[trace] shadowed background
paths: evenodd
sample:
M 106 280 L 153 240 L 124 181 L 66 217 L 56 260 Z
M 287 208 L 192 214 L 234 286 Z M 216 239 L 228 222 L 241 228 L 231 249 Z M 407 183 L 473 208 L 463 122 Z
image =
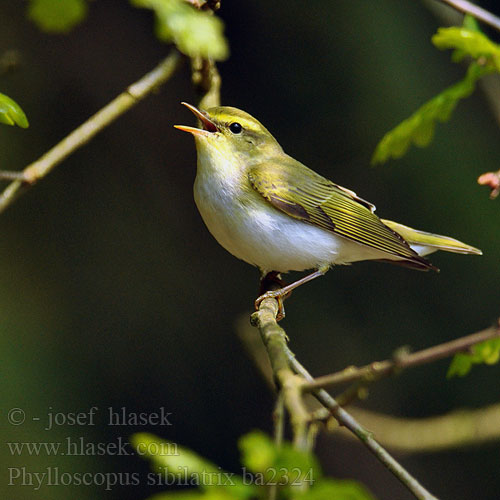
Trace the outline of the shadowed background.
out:
M 146 484 L 147 463 L 136 456 L 81 456 L 13 455 L 6 442 L 63 442 L 67 437 L 92 443 L 126 440 L 133 431 L 149 431 L 189 447 L 226 469 L 239 472 L 237 438 L 255 427 L 270 431 L 273 397 L 234 332 L 238 317 L 249 314 L 258 288 L 258 272 L 225 252 L 205 229 L 192 198 L 196 159 L 192 138 L 173 129 L 172 124 L 193 124 L 193 118 L 179 101 L 197 102 L 186 63 L 169 82 L 68 159 L 0 216 L 0 300 L 2 480 L 0 490 L 8 499 L 84 498 L 139 499 L 163 490 Z M 243 108 L 264 123 L 291 156 L 377 205 L 377 215 L 423 229 L 452 236 L 483 249 L 483 257 L 437 254 L 430 259 L 442 273 L 422 273 L 384 264 L 364 263 L 333 269 L 327 276 L 297 290 L 287 304 L 287 317 L 283 323 L 298 358 L 316 375 L 388 357 L 402 344 L 418 350 L 487 327 L 499 314 L 499 201 L 489 201 L 487 190 L 476 185 L 478 174 L 498 169 L 499 129 L 480 92 L 459 105 L 449 124 L 437 126 L 435 141 L 425 150 L 414 148 L 401 160 L 371 169 L 370 156 L 381 137 L 428 99 L 464 76 L 464 67 L 450 62 L 450 53 L 437 51 L 429 40 L 440 24 L 419 2 L 386 0 L 378 2 L 319 1 L 306 9 L 302 2 L 223 2 L 221 12 L 231 46 L 231 58 L 220 66 L 223 104 Z M 91 1 L 88 19 L 67 36 L 46 36 L 25 18 L 22 2 L 0 2 L 0 54 L 9 48 L 20 52 L 21 65 L 15 72 L 0 76 L 0 91 L 15 99 L 28 114 L 30 129 L 0 127 L 1 169 L 18 170 L 33 161 L 163 58 L 169 49 L 154 38 L 152 12 L 132 8 L 126 1 Z M 447 360 L 374 385 L 365 407 L 409 418 L 437 415 L 459 407 L 478 407 L 497 402 L 499 367 L 476 367 L 466 379 L 445 380 Z M 468 499 L 480 493 L 480 499 L 496 499 L 500 488 L 498 443 L 454 452 L 397 456 L 439 498 Z M 361 479 L 380 499 L 412 497 L 360 444 L 321 437 L 317 449 L 327 475 Z M 140 484 L 112 488 L 21 485 L 22 477 L 9 482 L 9 467 L 32 472 L 58 467 L 61 472 L 139 472 Z M 108 426 L 108 408 L 151 414 L 164 408 L 172 425 Z M 62 425 L 45 431 L 49 412 L 88 412 L 93 405 L 99 409 L 92 425 Z M 27 413 L 24 425 L 9 426 L 5 413 L 18 406 Z

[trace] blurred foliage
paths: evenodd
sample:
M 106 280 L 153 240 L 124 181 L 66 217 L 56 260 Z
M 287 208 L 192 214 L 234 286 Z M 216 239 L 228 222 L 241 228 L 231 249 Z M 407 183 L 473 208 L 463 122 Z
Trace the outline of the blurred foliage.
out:
M 460 376 L 464 376 L 469 373 L 473 365 L 478 364 L 483 364 L 492 365 L 498 363 L 500 356 L 500 338 L 495 338 L 475 345 L 470 349 L 471 353 L 459 353 L 455 355 L 450 365 L 447 373 L 447 377 Z
M 138 7 L 150 8 L 156 13 L 156 34 L 162 41 L 174 43 L 180 51 L 191 57 L 211 58 L 218 61 L 226 59 L 229 54 L 228 44 L 223 34 L 223 24 L 221 20 L 207 12 L 197 10 L 183 0 L 131 0 L 132 4 Z
M 129 428 L 108 425 L 103 418 L 92 428 L 60 426 L 56 431 L 45 431 L 30 415 L 44 417 L 49 407 L 68 413 L 91 407 L 123 406 L 132 411 L 154 412 L 160 403 L 173 411 L 176 418 L 169 435 L 232 470 L 239 466 L 235 447 L 227 446 L 258 422 L 269 426 L 273 400 L 234 334 L 233 317 L 251 308 L 259 273 L 223 251 L 206 231 L 191 198 L 196 163 L 191 140 L 178 138 L 171 125 L 185 118 L 178 101 L 195 98 L 188 74 L 179 76 L 71 157 L 46 180 L 2 214 L 0 256 L 2 324 L 2 409 L 25 407 L 29 419 L 23 427 L 1 426 L 2 441 L 65 440 L 68 436 L 106 442 L 139 431 L 159 432 L 157 427 Z M 314 373 L 327 373 L 353 363 L 368 363 L 405 343 L 418 348 L 471 332 L 498 315 L 498 205 L 489 202 L 473 182 L 480 172 L 497 170 L 500 152 L 496 124 L 479 98 L 473 97 L 456 109 L 456 127 L 441 127 L 436 147 L 409 151 L 400 169 L 366 169 L 373 146 L 405 106 L 410 110 L 460 76 L 426 41 L 437 28 L 436 21 L 420 2 L 387 0 L 381 2 L 319 1 L 306 9 L 301 1 L 224 2 L 220 14 L 226 24 L 234 56 L 221 66 L 224 104 L 236 105 L 262 118 L 293 156 L 382 206 L 388 216 L 431 231 L 453 234 L 484 249 L 483 258 L 435 255 L 442 274 L 433 276 L 369 262 L 336 268 L 325 278 L 292 297 L 286 326 L 295 350 Z M 23 95 L 22 103 L 38 126 L 21 134 L 4 126 L 0 131 L 2 162 L 9 166 L 26 165 L 52 146 L 124 87 L 156 64 L 165 51 L 152 35 L 148 20 L 126 2 L 92 2 L 92 20 L 63 40 L 26 29 L 25 2 L 0 2 L 0 47 L 16 49 L 24 62 L 2 78 L 2 90 L 11 95 Z M 448 412 L 450 408 L 490 404 L 498 395 L 482 369 L 463 379 L 443 380 L 439 363 L 377 385 L 367 405 L 379 411 L 416 418 Z M 494 446 L 404 458 L 441 498 L 473 498 L 480 483 L 482 500 L 499 498 L 498 450 Z M 324 473 L 338 477 L 346 473 L 362 479 L 380 498 L 410 498 L 398 483 L 359 446 L 321 435 L 317 447 Z M 29 487 L 23 484 L 0 485 L 0 495 L 13 500 L 112 498 L 136 500 L 158 491 L 141 480 L 139 488 L 123 485 L 110 493 L 100 488 Z M 39 472 L 50 466 L 96 472 L 122 470 L 141 472 L 142 461 L 130 456 L 8 456 L 4 447 L 5 462 Z M 329 492 L 330 484 L 357 489 L 356 483 L 323 478 L 305 494 L 312 498 L 342 498 Z M 177 492 L 177 499 L 221 494 L 220 490 Z M 498 364 L 486 372 L 498 378 Z
M 465 78 L 442 92 L 421 107 L 407 119 L 386 134 L 378 144 L 372 158 L 372 164 L 384 163 L 390 158 L 400 158 L 405 154 L 412 143 L 420 147 L 426 147 L 433 139 L 436 121 L 447 122 L 459 101 L 471 95 L 475 89 L 476 81 L 485 75 L 500 71 L 500 46 L 489 40 L 479 29 L 474 19 L 466 15 L 463 27 L 439 28 L 437 32 L 432 38 L 433 44 L 440 49 L 455 49 L 452 55 L 452 60 L 457 63 L 468 56 L 476 60 L 469 65 Z
M 224 25 L 220 19 L 214 16 L 209 12 L 197 10 L 184 0 L 130 0 L 133 6 L 152 9 L 156 16 L 156 33 L 159 39 L 166 42 L 175 44 L 180 51 L 190 57 L 196 57 L 211 58 L 218 61 L 226 59 L 230 53 L 228 43 L 223 34 Z M 27 13 L 29 18 L 43 31 L 50 33 L 67 33 L 86 18 L 88 9 L 87 0 L 30 0 Z
M 298 450 L 286 442 L 278 446 L 262 431 L 254 431 L 242 437 L 239 442 L 241 461 L 245 468 L 242 475 L 226 472 L 193 452 L 174 443 L 163 441 L 155 436 L 143 433 L 133 435 L 130 441 L 140 454 L 150 459 L 157 474 L 169 478 L 169 484 L 173 483 L 172 479 L 176 478 L 178 484 L 196 486 L 200 487 L 195 490 L 158 494 L 150 500 L 198 499 L 213 500 L 269 498 L 269 486 L 279 487 L 279 498 L 284 500 L 290 498 L 306 500 L 374 500 L 373 496 L 361 484 L 351 480 L 335 480 L 322 477 L 320 466 L 316 458 L 310 453 Z
M 22 128 L 27 128 L 29 125 L 27 118 L 24 112 L 18 104 L 13 100 L 4 94 L 0 93 L 0 122 L 9 125 L 14 125 L 16 124 Z
M 29 0 L 27 15 L 39 28 L 39 29 L 48 33 L 67 33 L 86 18 L 88 9 L 87 0 Z

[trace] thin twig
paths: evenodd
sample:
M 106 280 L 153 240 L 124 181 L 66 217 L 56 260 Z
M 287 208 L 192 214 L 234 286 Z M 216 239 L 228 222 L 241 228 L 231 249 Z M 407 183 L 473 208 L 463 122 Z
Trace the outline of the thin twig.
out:
M 28 181 L 25 177 L 24 172 L 14 171 L 8 171 L 0 170 L 0 180 L 13 180 Z
M 272 366 L 274 375 L 280 384 L 288 411 L 289 411 L 295 438 L 299 437 L 301 442 L 304 434 L 311 417 L 303 405 L 301 387 L 304 380 L 310 383 L 314 380 L 307 370 L 296 360 L 295 355 L 288 349 L 286 332 L 277 324 L 278 302 L 273 299 L 266 299 L 261 303 L 257 312 L 252 315 L 252 324 L 258 327 L 267 350 Z M 430 493 L 375 440 L 370 432 L 365 429 L 323 389 L 316 389 L 313 394 L 331 413 L 339 423 L 347 428 L 359 438 L 371 452 L 420 500 L 437 500 L 434 496 Z M 293 376 L 293 370 L 297 375 Z M 306 440 L 305 444 L 306 448 L 308 444 Z
M 278 311 L 278 302 L 273 299 L 267 299 L 262 302 L 259 310 L 251 316 L 252 324 L 258 328 L 270 359 L 275 379 L 283 394 L 284 402 L 290 416 L 290 421 L 293 429 L 294 443 L 299 449 L 305 450 L 307 446 L 307 427 L 310 419 L 309 414 L 303 403 L 301 386 L 303 382 L 300 378 L 296 376 L 289 366 L 287 357 L 285 353 L 287 340 L 286 333 L 277 323 L 275 318 Z
M 466 14 L 468 14 L 500 31 L 500 18 L 486 10 L 466 0 L 438 0 L 442 2 L 449 5 L 455 9 Z
M 311 383 L 304 385 L 304 390 L 309 391 L 324 387 L 353 382 L 357 380 L 364 379 L 368 381 L 392 374 L 396 370 L 400 370 L 428 363 L 451 356 L 459 352 L 466 351 L 476 344 L 500 336 L 500 327 L 492 327 L 482 331 L 448 342 L 410 354 L 400 356 L 396 359 L 370 363 L 362 367 L 349 367 L 342 371 L 333 374 L 317 377 Z
M 221 105 L 220 91 L 221 87 L 221 78 L 216 65 L 212 59 L 206 59 L 199 56 L 191 59 L 192 82 L 200 95 L 199 106 L 202 110 Z M 202 2 L 199 0 L 185 0 L 200 10 L 204 10 L 213 15 L 220 8 L 220 0 L 206 0 Z
M 0 213 L 4 211 L 15 199 L 31 185 L 48 174 L 57 165 L 77 149 L 84 145 L 99 132 L 170 78 L 177 67 L 180 60 L 180 54 L 174 49 L 159 65 L 131 86 L 76 129 L 36 161 L 25 168 L 22 173 L 23 180 L 17 179 L 10 183 L 0 195 Z
M 330 394 L 323 389 L 316 389 L 313 394 L 331 413 L 340 424 L 348 429 L 359 438 L 362 442 L 412 493 L 415 497 L 421 500 L 437 500 L 435 496 L 428 491 L 398 462 L 374 439 L 372 433 L 359 424 L 347 411 L 342 408 Z M 290 364 L 296 373 L 300 375 L 311 384 L 314 380 L 311 375 L 296 358 L 286 345 L 286 351 Z
M 467 409 L 456 410 L 445 414 L 433 417 L 413 419 L 396 417 L 355 407 L 350 408 L 349 412 L 364 425 L 374 431 L 378 441 L 388 448 L 406 452 L 432 452 L 492 442 L 500 440 L 500 404 L 489 406 L 471 410 Z M 238 324 L 238 332 L 244 344 L 265 381 L 272 387 L 272 371 L 269 366 L 269 361 L 265 347 L 259 339 L 251 334 L 254 330 L 247 324 L 247 320 Z M 326 408 L 322 407 L 314 411 L 308 404 L 312 421 L 323 420 L 327 422 L 327 430 L 332 422 L 336 422 Z M 335 383 L 351 382 L 357 368 L 351 369 L 337 373 L 340 377 L 348 375 L 348 379 L 338 378 Z M 345 406 L 339 395 L 335 398 L 341 406 Z M 344 436 L 355 438 L 346 428 Z M 338 432 L 338 425 L 331 430 Z M 304 387 L 311 386 L 305 382 Z

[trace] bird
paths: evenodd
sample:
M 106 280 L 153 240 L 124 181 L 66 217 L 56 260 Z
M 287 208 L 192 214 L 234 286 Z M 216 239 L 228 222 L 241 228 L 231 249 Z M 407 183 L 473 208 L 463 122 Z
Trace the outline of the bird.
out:
M 368 260 L 388 262 L 420 270 L 439 270 L 423 257 L 438 250 L 467 254 L 482 255 L 481 250 L 450 237 L 419 230 L 376 216 L 374 205 L 360 197 L 353 191 L 334 183 L 285 153 L 282 147 L 262 123 L 246 112 L 230 106 L 218 106 L 204 110 L 183 102 L 199 121 L 201 128 L 184 125 L 173 126 L 194 136 L 197 153 L 197 171 L 194 184 L 194 200 L 205 224 L 218 243 L 234 256 L 259 268 L 261 275 L 261 293 L 255 301 L 256 310 L 265 298 L 276 298 L 279 305 L 277 320 L 284 318 L 283 300 L 297 287 L 325 274 L 333 266 Z M 313 271 L 290 284 L 285 285 L 280 275 L 290 271 Z

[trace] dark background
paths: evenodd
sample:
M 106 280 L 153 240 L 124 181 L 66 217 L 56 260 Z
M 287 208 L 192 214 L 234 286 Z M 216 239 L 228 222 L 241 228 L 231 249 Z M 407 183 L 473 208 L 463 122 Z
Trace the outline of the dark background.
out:
M 109 127 L 15 203 L 0 218 L 0 310 L 2 479 L 0 491 L 8 499 L 140 499 L 160 490 L 144 484 L 112 488 L 64 487 L 9 486 L 8 466 L 41 473 L 58 466 L 61 472 L 148 472 L 148 464 L 136 456 L 12 456 L 5 442 L 54 442 L 83 437 L 88 442 L 115 442 L 137 431 L 150 431 L 191 448 L 227 469 L 239 472 L 237 438 L 255 427 L 271 432 L 273 397 L 238 338 L 234 327 L 239 317 L 249 315 L 258 285 L 258 272 L 221 249 L 203 225 L 192 198 L 196 159 L 192 139 L 171 126 L 194 121 L 180 101 L 197 102 L 186 65 L 163 87 Z M 223 79 L 222 102 L 249 111 L 264 123 L 292 156 L 378 205 L 378 215 L 424 229 L 451 235 L 483 249 L 482 258 L 441 253 L 431 257 L 442 273 L 421 273 L 389 265 L 363 263 L 333 269 L 327 276 L 293 293 L 283 324 L 299 359 L 316 375 L 385 358 L 403 344 L 416 350 L 488 327 L 499 314 L 499 202 L 489 201 L 487 189 L 476 185 L 478 174 L 497 169 L 500 146 L 498 125 L 480 91 L 459 105 L 449 124 L 438 125 L 434 142 L 425 150 L 414 148 L 401 160 L 371 169 L 368 162 L 380 137 L 427 100 L 465 75 L 463 66 L 450 63 L 450 53 L 437 51 L 429 40 L 441 22 L 421 3 L 408 0 L 315 2 L 223 2 L 221 13 L 231 45 L 231 58 L 219 66 Z M 154 38 L 152 12 L 133 8 L 126 2 L 102 0 L 91 3 L 88 19 L 67 36 L 43 34 L 24 17 L 25 3 L 0 1 L 0 52 L 15 48 L 22 56 L 19 70 L 0 77 L 0 91 L 15 99 L 28 114 L 30 129 L 0 127 L 0 169 L 23 169 L 156 64 L 170 50 Z M 476 367 L 467 378 L 446 380 L 447 360 L 377 383 L 363 407 L 405 417 L 423 417 L 495 403 L 499 396 L 499 367 Z M 397 456 L 438 498 L 498 498 L 500 454 L 497 443 L 453 452 Z M 360 479 L 381 499 L 406 499 L 412 496 L 359 444 L 322 436 L 317 449 L 327 475 Z M 171 411 L 171 426 L 108 426 L 108 407 L 134 412 Z M 49 412 L 88 412 L 93 405 L 99 408 L 94 426 L 60 426 L 45 432 Z M 5 413 L 18 406 L 26 412 L 25 424 L 9 426 Z

